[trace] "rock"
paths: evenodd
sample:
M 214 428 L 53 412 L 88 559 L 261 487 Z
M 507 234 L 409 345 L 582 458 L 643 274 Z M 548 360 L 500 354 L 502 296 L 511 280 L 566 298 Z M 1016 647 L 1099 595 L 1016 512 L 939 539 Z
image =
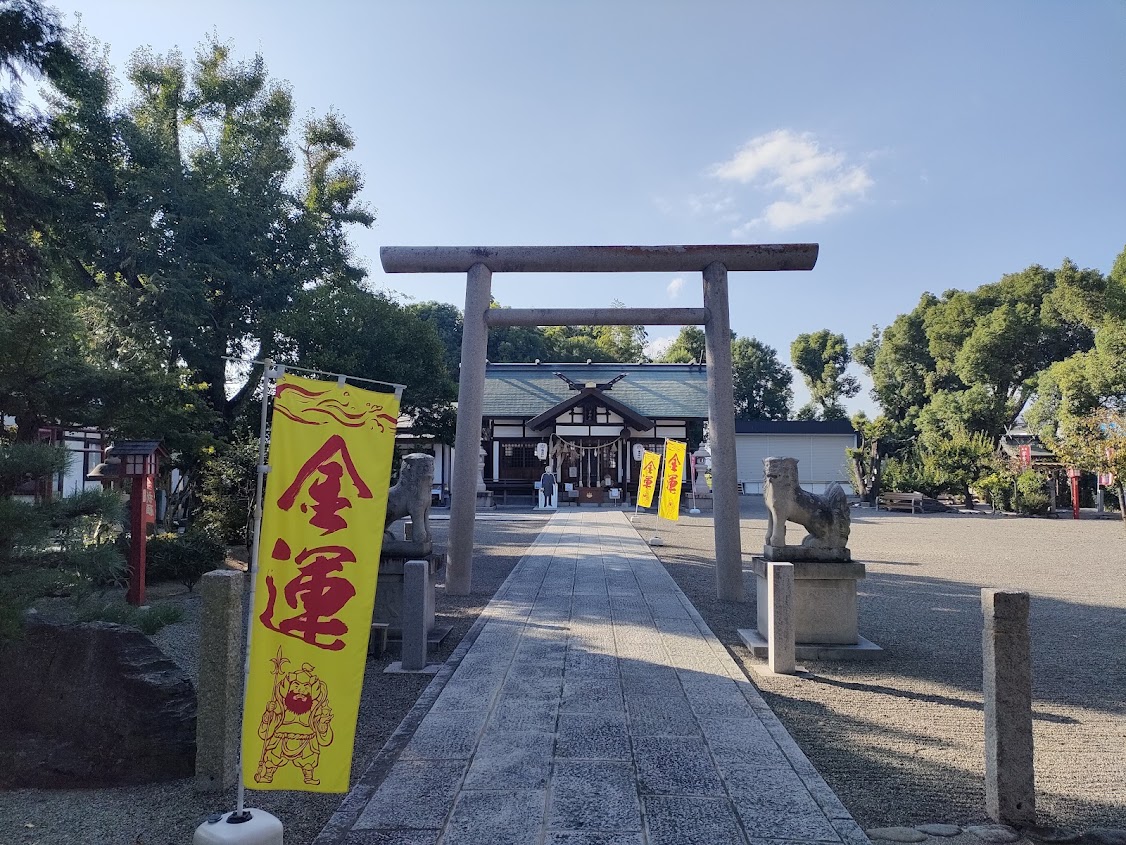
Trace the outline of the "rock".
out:
M 930 836 L 947 837 L 953 837 L 958 835 L 963 831 L 958 825 L 937 823 L 939 824 L 930 824 L 918 825 L 915 829 Z
M 1020 836 L 1015 829 L 1007 825 L 995 824 L 988 825 L 970 825 L 965 830 L 984 842 L 993 843 L 1010 843 L 1019 840 Z
M 1126 830 L 1122 829 L 1100 828 L 1088 830 L 1082 842 L 1092 845 L 1126 845 Z
M 1078 843 L 1082 838 L 1082 834 L 1068 832 L 1058 828 L 1030 825 L 1021 827 L 1021 834 L 1025 837 L 1039 843 Z
M 887 827 L 866 830 L 865 832 L 870 839 L 904 843 L 917 843 L 926 841 L 926 835 L 912 827 Z
M 189 777 L 194 771 L 196 699 L 191 680 L 139 630 L 109 623 L 53 624 L 31 620 L 26 623 L 23 638 L 0 649 L 0 671 L 8 681 L 0 687 L 0 713 L 6 714 L 0 725 L 0 787 L 100 787 L 143 783 Z

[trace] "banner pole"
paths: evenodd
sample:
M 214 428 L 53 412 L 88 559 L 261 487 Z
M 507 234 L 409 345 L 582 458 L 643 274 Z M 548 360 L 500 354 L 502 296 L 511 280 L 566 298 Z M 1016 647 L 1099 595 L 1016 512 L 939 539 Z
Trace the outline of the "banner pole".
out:
M 250 642 L 255 602 L 255 590 L 259 553 L 259 542 L 262 521 L 265 477 L 269 470 L 266 460 L 266 435 L 270 381 L 284 374 L 285 366 L 280 367 L 268 358 L 264 363 L 262 382 L 262 396 L 260 416 L 260 438 L 252 544 L 249 570 L 250 588 L 244 649 L 243 719 L 245 715 L 250 667 Z M 245 818 L 245 784 L 243 773 L 241 726 L 240 720 L 240 737 L 238 759 L 238 780 L 235 818 Z

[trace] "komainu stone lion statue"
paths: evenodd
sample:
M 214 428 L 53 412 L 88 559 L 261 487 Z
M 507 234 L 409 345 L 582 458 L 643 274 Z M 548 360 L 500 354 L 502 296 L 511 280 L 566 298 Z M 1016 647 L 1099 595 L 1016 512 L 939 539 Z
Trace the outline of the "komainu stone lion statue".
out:
M 423 544 L 431 542 L 429 519 L 431 504 L 431 493 L 434 471 L 434 456 L 426 454 L 414 453 L 405 456 L 401 461 L 398 482 L 389 489 L 386 515 L 385 530 L 389 532 L 393 523 L 409 515 L 412 522 L 413 542 Z
M 850 528 L 849 506 L 846 495 L 838 483 L 833 483 L 822 497 L 802 489 L 798 482 L 797 459 L 786 457 L 771 457 L 764 460 L 764 497 L 767 510 L 766 548 L 780 551 L 786 548 L 786 521 L 804 526 L 809 533 L 798 548 L 811 550 L 807 557 L 823 560 L 850 560 L 847 544 Z M 782 559 L 775 555 L 767 555 L 775 559 Z

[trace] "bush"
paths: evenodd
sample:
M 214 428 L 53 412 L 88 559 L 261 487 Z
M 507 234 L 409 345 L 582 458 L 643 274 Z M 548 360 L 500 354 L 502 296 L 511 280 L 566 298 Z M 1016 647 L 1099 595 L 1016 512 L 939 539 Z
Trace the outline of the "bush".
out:
M 250 546 L 251 518 L 257 486 L 257 469 L 259 458 L 259 442 L 257 438 L 248 438 L 220 447 L 221 451 L 211 456 L 200 470 L 200 510 L 197 525 L 224 543 Z
M 982 477 L 974 487 L 983 494 L 983 496 L 995 510 L 1004 511 L 1013 511 L 1013 500 L 1015 476 L 1006 470 L 1000 469 Z
M 914 452 L 903 458 L 889 458 L 884 462 L 881 480 L 882 489 L 893 492 L 920 492 L 929 497 L 933 497 L 944 491 L 943 487 L 921 462 Z
M 204 574 L 219 567 L 225 559 L 225 547 L 206 533 L 195 528 L 182 534 L 159 534 L 148 539 L 146 555 L 146 579 L 153 582 L 170 581 L 181 583 L 191 591 Z
M 1043 475 L 1031 469 L 1026 469 L 1016 477 L 1016 508 L 1018 512 L 1030 514 L 1045 514 L 1049 511 L 1050 499 L 1046 489 L 1046 480 Z
M 151 636 L 167 625 L 182 621 L 185 616 L 180 608 L 169 606 L 157 606 L 144 609 L 123 604 L 104 604 L 87 607 L 78 614 L 77 621 L 83 622 L 100 621 L 136 627 L 146 634 Z

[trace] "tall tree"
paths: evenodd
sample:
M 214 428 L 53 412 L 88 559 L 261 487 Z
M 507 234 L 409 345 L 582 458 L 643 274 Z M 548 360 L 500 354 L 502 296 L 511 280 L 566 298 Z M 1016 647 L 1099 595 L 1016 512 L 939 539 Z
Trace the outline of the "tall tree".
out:
M 57 152 L 60 165 L 69 167 L 90 193 L 89 203 L 106 211 L 85 221 L 90 251 L 82 257 L 84 268 L 103 293 L 103 305 L 144 342 L 160 349 L 168 362 L 184 362 L 195 381 L 207 384 L 205 399 L 228 430 L 250 397 L 256 383 L 250 378 L 231 392 L 226 357 L 263 357 L 275 354 L 275 325 L 302 290 L 312 285 L 352 283 L 364 275 L 351 256 L 345 232 L 350 224 L 370 225 L 373 217 L 357 200 L 362 181 L 357 170 L 342 158 L 354 143 L 351 134 L 337 114 L 309 120 L 301 128 L 297 149 L 291 143 L 292 99 L 287 87 L 269 80 L 262 57 L 236 62 L 228 45 L 209 39 L 189 67 L 176 51 L 163 56 L 140 50 L 131 60 L 127 75 L 137 94 L 131 109 L 116 119 L 116 144 L 104 149 L 62 145 Z M 84 120 L 95 132 L 97 120 L 74 110 L 65 115 L 72 125 Z M 304 167 L 299 184 L 290 178 L 299 151 Z
M 452 443 L 454 417 L 451 404 L 457 393 L 445 367 L 445 351 L 434 327 L 387 296 L 366 291 L 357 285 L 344 284 L 317 287 L 298 293 L 293 307 L 278 322 L 278 352 L 280 360 L 331 372 L 343 373 L 363 378 L 406 385 L 402 400 L 402 410 L 413 418 L 412 429 L 415 433 L 433 435 L 443 442 Z
M 847 342 L 843 334 L 835 334 L 826 329 L 811 333 L 802 333 L 791 344 L 791 359 L 795 368 L 801 373 L 810 392 L 812 401 L 804 410 L 807 418 L 811 413 L 823 419 L 847 419 L 841 399 L 853 397 L 859 392 L 860 385 L 856 377 L 844 375 L 851 358 Z
M 676 338 L 659 360 L 663 362 L 674 363 L 704 362 L 706 357 L 706 338 L 704 330 L 696 326 L 683 326 Z M 733 331 L 732 338 L 736 337 Z
M 732 344 L 734 398 L 736 419 L 758 419 L 780 420 L 789 417 L 793 396 L 791 387 L 792 372 L 779 358 L 775 349 L 753 338 L 736 338 Z

